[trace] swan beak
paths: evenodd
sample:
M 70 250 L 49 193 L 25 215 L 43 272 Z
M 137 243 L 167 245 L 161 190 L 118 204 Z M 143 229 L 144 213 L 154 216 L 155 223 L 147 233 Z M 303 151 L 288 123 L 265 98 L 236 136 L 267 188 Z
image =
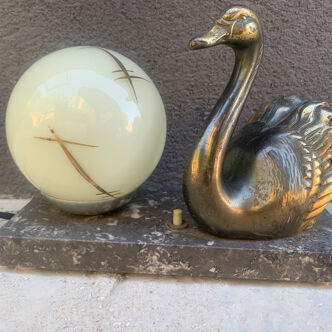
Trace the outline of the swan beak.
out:
M 189 43 L 189 47 L 191 50 L 205 48 L 217 45 L 226 41 L 229 34 L 229 31 L 227 30 L 227 26 L 223 26 L 218 24 L 215 24 L 210 31 L 199 37 L 193 38 Z

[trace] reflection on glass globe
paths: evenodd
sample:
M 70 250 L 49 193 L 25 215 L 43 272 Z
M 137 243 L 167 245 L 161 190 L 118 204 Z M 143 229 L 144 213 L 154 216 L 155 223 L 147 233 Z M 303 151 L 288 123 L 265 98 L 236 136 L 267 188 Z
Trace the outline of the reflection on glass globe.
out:
M 9 148 L 16 164 L 29 181 L 47 197 L 63 209 L 74 213 L 89 214 L 101 213 L 118 207 L 127 202 L 131 194 L 145 181 L 155 168 L 161 156 L 165 144 L 166 122 L 164 107 L 157 89 L 145 72 L 135 63 L 118 53 L 98 47 L 72 47 L 49 54 L 32 65 L 17 82 L 9 100 L 6 117 L 6 131 Z

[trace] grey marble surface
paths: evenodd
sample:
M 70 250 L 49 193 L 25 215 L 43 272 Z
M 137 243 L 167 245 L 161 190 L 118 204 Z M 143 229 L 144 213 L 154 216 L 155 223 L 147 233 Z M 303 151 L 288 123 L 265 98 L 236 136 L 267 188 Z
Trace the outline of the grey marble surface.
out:
M 133 201 L 124 208 L 110 215 L 87 217 L 75 216 L 61 212 L 51 206 L 38 195 L 28 205 L 9 221 L 2 221 L 0 229 L 0 266 L 20 266 L 52 270 L 71 270 L 122 273 L 136 273 L 170 275 L 184 275 L 204 277 L 215 277 L 249 279 L 306 281 L 311 282 L 328 282 L 332 280 L 332 227 L 330 214 L 324 212 L 313 229 L 289 238 L 265 241 L 250 241 L 221 239 L 200 230 L 185 211 L 184 216 L 190 227 L 182 231 L 171 231 L 165 225 L 171 218 L 173 209 L 185 207 L 180 197 L 173 197 L 168 193 L 141 192 Z

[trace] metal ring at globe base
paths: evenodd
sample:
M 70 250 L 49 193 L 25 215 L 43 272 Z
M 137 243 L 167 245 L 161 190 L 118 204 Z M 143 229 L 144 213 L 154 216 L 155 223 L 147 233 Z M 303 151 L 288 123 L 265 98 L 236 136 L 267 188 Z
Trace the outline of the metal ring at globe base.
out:
M 134 192 L 125 196 L 113 198 L 105 200 L 97 201 L 80 201 L 64 200 L 53 197 L 46 194 L 42 193 L 45 198 L 54 206 L 58 208 L 63 211 L 78 215 L 92 215 L 103 214 L 110 211 L 120 208 L 131 200 L 134 194 Z

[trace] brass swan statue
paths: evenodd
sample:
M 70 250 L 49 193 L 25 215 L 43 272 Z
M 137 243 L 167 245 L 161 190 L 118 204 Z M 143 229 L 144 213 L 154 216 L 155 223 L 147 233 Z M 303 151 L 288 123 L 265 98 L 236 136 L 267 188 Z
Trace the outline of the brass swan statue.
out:
M 304 100 L 295 96 L 278 98 L 258 111 L 249 122 L 232 138 L 233 132 L 257 72 L 263 52 L 263 37 L 259 20 L 253 11 L 240 7 L 233 7 L 221 13 L 210 31 L 190 41 L 190 49 L 200 49 L 222 44 L 230 46 L 235 51 L 235 63 L 232 75 L 222 95 L 211 113 L 203 130 L 192 151 L 185 168 L 183 183 L 183 189 L 185 200 L 190 212 L 196 221 L 214 234 L 225 237 L 251 239 L 264 239 L 288 236 L 312 227 L 317 216 L 332 198 L 332 169 L 331 165 L 332 151 L 332 113 L 326 102 Z

